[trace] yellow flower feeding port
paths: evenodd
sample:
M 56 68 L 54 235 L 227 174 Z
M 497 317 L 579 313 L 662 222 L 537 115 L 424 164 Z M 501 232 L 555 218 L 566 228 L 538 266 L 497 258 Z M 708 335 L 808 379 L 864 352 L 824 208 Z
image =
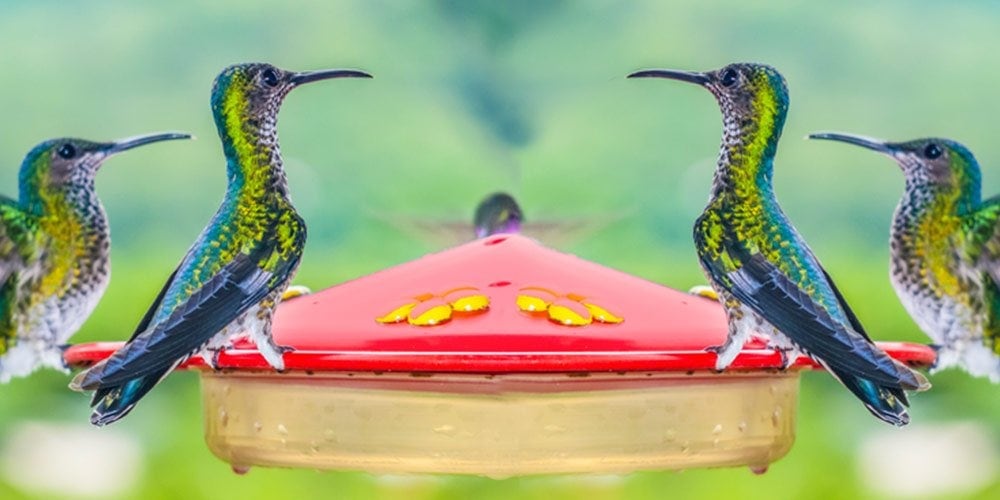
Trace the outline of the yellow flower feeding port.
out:
M 460 473 L 498 477 L 550 473 L 623 473 L 638 470 L 747 465 L 759 472 L 788 452 L 794 442 L 799 374 L 816 365 L 802 357 L 788 370 L 781 370 L 781 356 L 756 340 L 748 344 L 725 373 L 714 372 L 715 355 L 705 348 L 723 343 L 727 330 L 723 311 L 715 301 L 683 293 L 549 248 L 524 236 L 512 234 L 487 237 L 315 293 L 286 301 L 279 308 L 273 328 L 277 343 L 297 348 L 285 356 L 286 372 L 275 373 L 247 340 L 221 354 L 217 372 L 195 357 L 184 366 L 201 371 L 206 440 L 213 453 L 239 470 L 257 466 L 358 470 L 380 473 Z M 933 350 L 917 344 L 881 343 L 881 347 L 898 359 L 918 367 L 933 363 Z M 66 351 L 67 361 L 80 367 L 107 357 L 118 345 L 104 343 L 76 346 Z

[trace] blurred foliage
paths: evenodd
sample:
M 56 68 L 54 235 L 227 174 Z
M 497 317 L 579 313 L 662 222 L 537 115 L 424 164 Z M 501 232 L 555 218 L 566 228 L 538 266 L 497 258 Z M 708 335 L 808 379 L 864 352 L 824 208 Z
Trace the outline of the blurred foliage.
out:
M 107 139 L 164 129 L 191 130 L 200 140 L 144 148 L 109 161 L 97 182 L 114 232 L 114 278 L 104 300 L 75 341 L 125 339 L 183 252 L 216 208 L 224 186 L 223 162 L 208 108 L 209 83 L 222 67 L 240 61 L 265 60 L 289 69 L 359 67 L 375 74 L 373 81 L 335 81 L 298 90 L 289 97 L 281 116 L 282 143 L 295 202 L 309 222 L 310 239 L 298 281 L 316 289 L 417 257 L 436 248 L 372 214 L 464 221 L 482 195 L 501 188 L 517 194 L 529 219 L 629 215 L 568 249 L 583 257 L 682 289 L 702 281 L 690 241 L 690 226 L 707 196 L 720 130 L 719 110 L 705 91 L 665 81 L 626 81 L 628 71 L 653 66 L 708 70 L 736 60 L 759 60 L 779 67 L 790 82 L 792 106 L 776 164 L 776 190 L 787 212 L 829 269 L 875 338 L 924 340 L 897 302 L 886 277 L 888 221 L 903 184 L 892 162 L 859 149 L 800 140 L 812 130 L 837 129 L 896 139 L 939 134 L 965 142 L 982 160 L 986 193 L 1000 192 L 995 93 L 1000 67 L 991 63 L 1000 44 L 1000 4 L 990 2 L 906 0 L 879 2 L 602 1 L 318 0 L 271 2 L 177 0 L 172 2 L 4 0 L 0 3 L 0 65 L 6 72 L 0 99 L 0 171 L 5 193 L 14 194 L 20 156 L 34 144 L 52 135 Z M 634 474 L 622 478 L 582 477 L 493 480 L 471 477 L 395 479 L 362 474 L 258 469 L 237 477 L 202 445 L 198 386 L 192 373 L 167 379 L 127 420 L 99 432 L 124 433 L 140 441 L 147 461 L 145 475 L 130 496 L 136 498 L 309 498 L 658 498 L 662 497 L 815 498 L 874 497 L 856 475 L 857 445 L 868 436 L 888 432 L 829 377 L 817 374 L 803 376 L 797 447 L 762 477 L 741 469 Z M 913 422 L 978 420 L 1000 437 L 1000 388 L 952 371 L 933 377 L 934 391 L 914 397 Z M 28 420 L 87 421 L 86 397 L 65 390 L 66 376 L 49 371 L 2 387 L 0 442 L 15 423 Z M 0 481 L 0 498 L 17 498 L 28 494 Z M 1000 478 L 974 497 L 1000 498 Z

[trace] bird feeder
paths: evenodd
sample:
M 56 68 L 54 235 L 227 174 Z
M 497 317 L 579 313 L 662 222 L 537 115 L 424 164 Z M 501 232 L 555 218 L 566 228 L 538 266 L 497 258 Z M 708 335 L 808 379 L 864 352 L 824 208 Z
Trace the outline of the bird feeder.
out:
M 794 441 L 799 373 L 815 366 L 804 357 L 782 371 L 780 355 L 756 341 L 748 344 L 725 373 L 714 372 L 715 355 L 704 348 L 723 343 L 728 328 L 718 302 L 690 295 L 554 250 L 522 235 L 493 235 L 281 304 L 273 324 L 276 342 L 297 349 L 285 354 L 286 372 L 275 373 L 247 340 L 221 354 L 216 372 L 195 357 L 184 366 L 201 373 L 206 441 L 214 454 L 238 468 L 270 466 L 360 470 L 379 473 L 461 473 L 498 477 L 547 473 L 621 473 L 637 470 L 748 465 L 758 472 L 786 454 Z M 880 346 L 895 358 L 912 365 L 928 365 L 935 354 L 924 346 L 883 342 Z M 70 364 L 87 365 L 110 355 L 116 344 L 90 344 L 71 348 L 65 353 Z

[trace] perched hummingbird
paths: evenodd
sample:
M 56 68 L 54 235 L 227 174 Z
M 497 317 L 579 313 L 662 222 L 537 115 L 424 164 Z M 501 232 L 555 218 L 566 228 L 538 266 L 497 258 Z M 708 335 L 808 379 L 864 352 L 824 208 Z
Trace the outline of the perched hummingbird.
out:
M 290 201 L 279 148 L 276 125 L 280 104 L 291 90 L 303 84 L 331 78 L 372 76 L 361 71 L 340 69 L 298 73 L 281 70 L 269 64 L 253 63 L 230 66 L 216 78 L 211 97 L 211 107 L 227 161 L 228 186 L 221 206 L 180 263 L 136 329 L 131 339 L 108 359 L 79 374 L 70 385 L 75 391 L 93 390 L 91 423 L 102 426 L 123 418 L 146 393 L 179 364 L 199 351 L 213 367 L 218 353 L 229 345 L 231 337 L 246 330 L 270 365 L 279 371 L 284 369 L 282 354 L 290 349 L 276 344 L 271 337 L 271 318 L 299 263 L 306 237 L 306 226 Z
M 812 357 L 857 396 L 876 417 L 898 426 L 908 423 L 906 390 L 922 390 L 930 387 L 924 376 L 895 361 L 874 345 L 822 266 L 779 207 L 772 188 L 773 159 L 788 109 L 788 91 L 783 77 L 774 69 L 763 64 L 739 63 L 705 73 L 655 69 L 636 72 L 628 77 L 659 77 L 695 83 L 711 91 L 722 109 L 724 128 L 723 138 L 708 206 L 694 224 L 694 238 L 699 259 L 726 312 L 730 329 L 725 344 L 714 349 L 718 354 L 716 369 L 726 369 L 753 331 L 768 335 L 772 347 L 782 352 L 787 367 L 800 352 Z
M 110 277 L 109 249 L 110 233 L 106 215 L 95 189 L 95 175 L 108 156 L 136 147 L 163 140 L 190 138 L 186 133 L 164 133 L 126 139 L 109 143 L 99 143 L 70 138 L 52 139 L 39 144 L 28 153 L 20 168 L 19 201 L 0 196 L 0 382 L 7 382 L 12 376 L 27 376 L 42 365 L 66 371 L 62 358 L 62 348 L 92 312 L 107 287 Z
M 936 343 L 937 359 L 935 370 L 957 365 L 976 376 L 987 376 L 995 383 L 1000 382 L 1000 196 L 982 201 L 980 168 L 972 153 L 961 144 L 947 139 L 931 138 L 895 143 L 840 133 L 816 133 L 809 138 L 841 141 L 878 151 L 891 157 L 900 165 L 905 177 L 905 191 L 895 211 L 890 231 L 891 281 L 904 306 L 919 326 Z
M 502 233 L 516 233 L 520 231 L 523 220 L 521 208 L 512 196 L 503 192 L 496 192 L 483 199 L 477 207 L 474 216 L 475 233 L 477 238 L 481 238 Z

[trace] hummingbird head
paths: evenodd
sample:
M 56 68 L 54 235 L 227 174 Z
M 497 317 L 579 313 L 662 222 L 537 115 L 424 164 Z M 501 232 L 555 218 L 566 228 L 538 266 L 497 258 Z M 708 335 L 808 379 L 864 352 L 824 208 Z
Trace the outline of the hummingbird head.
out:
M 809 134 L 809 139 L 833 140 L 859 146 L 885 154 L 895 160 L 908 180 L 917 184 L 947 188 L 968 189 L 974 187 L 978 190 L 981 180 L 980 169 L 974 155 L 962 144 L 948 139 L 938 138 L 925 138 L 902 142 L 890 142 L 858 135 L 831 132 Z
M 500 233 L 515 233 L 519 232 L 523 218 L 521 209 L 513 197 L 506 193 L 498 192 L 490 195 L 483 199 L 477 207 L 474 216 L 474 222 L 477 239 Z
M 789 101 L 787 85 L 782 75 L 771 66 L 757 63 L 734 63 L 717 70 L 705 72 L 695 72 L 665 69 L 652 69 L 633 72 L 627 78 L 640 78 L 651 77 L 671 79 L 697 84 L 707 89 L 716 97 L 724 116 L 727 130 L 734 128 L 742 129 L 752 125 L 756 122 L 771 122 L 774 128 L 780 132 L 787 112 Z
M 211 98 L 211 105 L 222 137 L 233 136 L 231 128 L 251 127 L 258 130 L 273 128 L 280 105 L 287 94 L 293 89 L 303 84 L 326 79 L 350 77 L 371 78 L 369 74 L 358 70 L 340 69 L 323 70 L 307 72 L 290 72 L 265 63 L 244 63 L 230 66 L 222 71 L 215 80 Z
M 175 132 L 168 132 L 132 137 L 111 142 L 96 142 L 72 138 L 61 138 L 44 141 L 33 148 L 23 160 L 19 175 L 21 200 L 26 205 L 43 202 L 45 198 L 57 193 L 92 189 L 96 173 L 107 158 L 120 152 L 151 143 L 167 140 L 192 138 L 190 134 Z

